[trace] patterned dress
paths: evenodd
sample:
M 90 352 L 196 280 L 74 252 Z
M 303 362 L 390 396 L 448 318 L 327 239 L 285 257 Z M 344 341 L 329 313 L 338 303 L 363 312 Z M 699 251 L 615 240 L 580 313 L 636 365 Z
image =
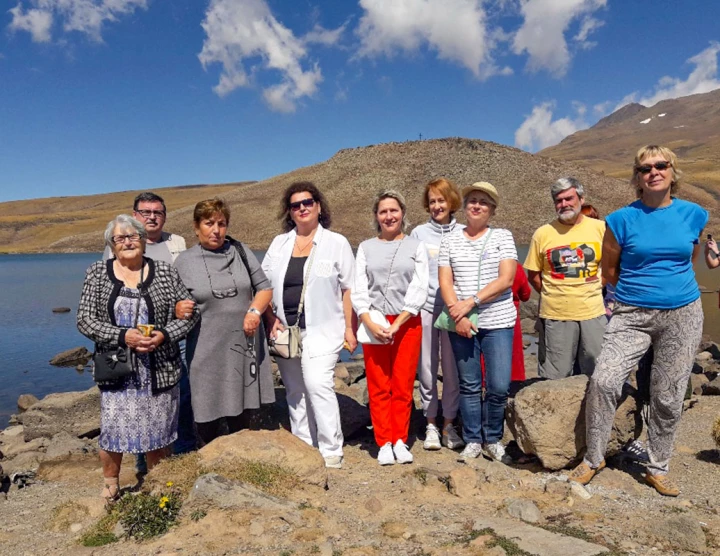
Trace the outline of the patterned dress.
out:
M 119 453 L 145 453 L 165 447 L 173 443 L 177 437 L 179 394 L 179 386 L 152 396 L 148 354 L 138 354 L 133 352 L 136 372 L 124 379 L 123 388 L 110 391 L 101 391 L 101 433 L 99 439 L 99 447 L 105 451 Z M 123 287 L 115 303 L 114 308 L 117 325 L 123 327 L 132 327 L 135 322 L 135 312 L 138 307 L 139 291 L 135 289 Z M 148 312 L 146 302 L 140 298 L 138 324 L 148 323 Z

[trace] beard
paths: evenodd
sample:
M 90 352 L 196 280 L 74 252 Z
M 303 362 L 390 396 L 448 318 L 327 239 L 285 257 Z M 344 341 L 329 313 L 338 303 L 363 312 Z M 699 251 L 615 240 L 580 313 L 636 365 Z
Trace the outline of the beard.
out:
M 557 211 L 557 215 L 559 220 L 564 223 L 570 223 L 574 221 L 580 213 L 580 209 L 574 210 L 576 209 L 567 209 L 563 211 Z

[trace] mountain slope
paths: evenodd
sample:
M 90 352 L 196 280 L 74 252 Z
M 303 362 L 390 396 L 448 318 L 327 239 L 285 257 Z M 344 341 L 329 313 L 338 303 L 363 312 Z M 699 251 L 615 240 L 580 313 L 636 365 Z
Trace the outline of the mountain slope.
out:
M 312 180 L 326 194 L 332 209 L 334 230 L 344 234 L 354 245 L 373 234 L 371 209 L 372 199 L 379 189 L 385 187 L 397 188 L 408 198 L 410 221 L 414 224 L 423 223 L 427 217 L 422 208 L 421 195 L 425 184 L 436 177 L 445 176 L 461 186 L 480 180 L 490 181 L 497 187 L 502 200 L 494 224 L 512 229 L 518 243 L 527 243 L 535 228 L 555 217 L 549 193 L 549 185 L 559 177 L 573 175 L 585 183 L 588 191 L 588 201 L 596 205 L 603 214 L 622 206 L 633 198 L 627 183 L 597 173 L 578 165 L 536 156 L 520 150 L 485 141 L 457 138 L 444 139 L 385 144 L 342 150 L 325 162 L 303 168 L 259 182 L 243 186 L 224 195 L 232 209 L 230 233 L 255 248 L 265 248 L 280 229 L 277 219 L 280 198 L 285 187 L 295 180 Z M 78 235 L 48 244 L 47 250 L 55 251 L 78 250 L 98 250 L 101 246 L 101 236 L 99 232 Z M 192 204 L 169 214 L 167 229 L 184 235 L 190 244 L 195 243 L 192 228 Z M 199 192 L 196 200 L 208 198 Z
M 702 200 L 707 197 L 704 192 L 715 198 L 720 197 L 720 90 L 663 101 L 649 108 L 636 104 L 627 105 L 599 122 L 595 126 L 566 137 L 560 144 L 540 151 L 540 155 L 582 164 L 608 175 L 624 179 L 630 179 L 633 159 L 637 149 L 646 144 L 660 144 L 670 147 L 679 157 L 679 165 L 684 172 L 685 194 Z

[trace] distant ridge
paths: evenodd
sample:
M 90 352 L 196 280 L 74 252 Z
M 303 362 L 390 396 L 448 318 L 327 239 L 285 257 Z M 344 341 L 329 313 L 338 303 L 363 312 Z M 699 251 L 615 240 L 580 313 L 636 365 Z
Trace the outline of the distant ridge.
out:
M 370 211 L 373 197 L 380 188 L 390 187 L 400 190 L 408 199 L 410 219 L 413 225 L 425 222 L 428 215 L 422 210 L 421 195 L 425 184 L 432 179 L 445 176 L 462 186 L 481 180 L 489 181 L 497 187 L 501 197 L 501 204 L 494 224 L 511 230 L 519 243 L 527 243 L 534 229 L 553 218 L 554 211 L 549 194 L 549 186 L 557 178 L 570 175 L 576 176 L 587 186 L 588 198 L 604 214 L 625 204 L 633 197 L 627 184 L 578 165 L 534 155 L 514 148 L 476 139 L 446 138 L 442 139 L 381 144 L 340 150 L 325 162 L 302 168 L 255 183 L 245 184 L 222 194 L 231 207 L 230 233 L 255 248 L 266 248 L 274 236 L 281 231 L 276 217 L 282 192 L 292 181 L 307 180 L 315 182 L 323 191 L 330 202 L 333 220 L 332 229 L 344 234 L 355 245 L 373 234 Z M 96 223 L 96 232 L 49 239 L 44 247 L 36 250 L 55 251 L 84 251 L 99 250 L 102 246 L 101 231 L 108 219 Z M 167 229 L 183 234 L 191 245 L 195 240 L 192 225 L 192 209 L 195 202 L 211 195 L 196 195 L 190 201 L 185 190 L 186 206 L 177 206 L 169 215 Z

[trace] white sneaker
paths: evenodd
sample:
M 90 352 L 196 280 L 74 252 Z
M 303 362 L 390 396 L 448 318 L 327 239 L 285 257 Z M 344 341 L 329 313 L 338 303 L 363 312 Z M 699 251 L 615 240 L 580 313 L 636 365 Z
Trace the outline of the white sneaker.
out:
M 442 444 L 448 448 L 452 450 L 463 448 L 465 445 L 465 443 L 458 433 L 455 427 L 452 423 L 447 424 L 442 431 Z
M 343 456 L 324 456 L 325 464 L 325 468 L 341 469 L 343 461 Z
M 398 463 L 404 464 L 413 462 L 413 456 L 403 441 L 400 438 L 393 447 L 393 451 L 396 459 Z
M 382 466 L 389 465 L 393 465 L 395 462 L 395 456 L 393 452 L 393 447 L 391 442 L 387 442 L 385 445 L 380 448 L 377 459 L 379 464 Z
M 484 445 L 482 451 L 484 455 L 488 458 L 502 463 L 506 465 L 512 463 L 512 459 L 506 454 L 504 446 L 498 442 Z
M 459 454 L 458 459 L 459 462 L 465 462 L 469 460 L 477 458 L 483 451 L 481 443 L 470 442 L 466 444 L 466 445 L 464 450 Z
M 423 446 L 424 450 L 431 450 L 433 451 L 441 449 L 440 435 L 437 427 L 432 424 L 428 424 L 426 428 L 426 437 Z

